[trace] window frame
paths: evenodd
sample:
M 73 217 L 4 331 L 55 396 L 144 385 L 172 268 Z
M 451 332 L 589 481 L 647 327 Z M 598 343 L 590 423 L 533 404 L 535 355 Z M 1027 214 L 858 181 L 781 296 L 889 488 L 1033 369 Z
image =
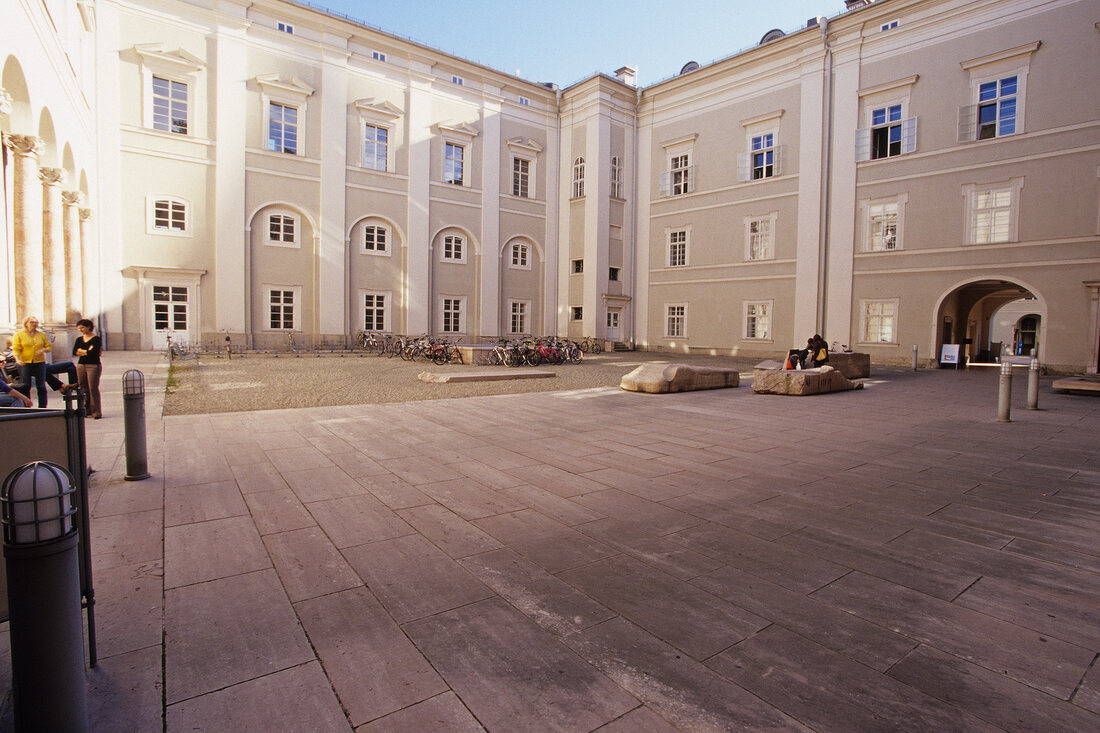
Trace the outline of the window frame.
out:
M 571 199 L 577 199 L 585 196 L 585 157 L 579 156 L 574 159 L 572 167 L 572 176 L 571 180 L 572 186 L 572 194 Z
M 528 270 L 532 270 L 531 259 L 532 248 L 529 243 L 521 241 L 515 241 L 510 244 L 507 257 L 509 269 Z M 517 253 L 522 252 L 521 262 L 517 262 Z
M 361 132 L 361 156 L 360 167 L 377 172 L 391 172 L 391 162 L 392 157 L 391 148 L 392 126 L 383 124 L 373 120 L 362 119 L 360 128 Z M 384 146 L 383 167 L 377 167 L 378 157 L 378 144 L 377 135 L 380 131 L 385 133 L 385 141 L 380 144 Z M 368 156 L 367 145 L 373 145 L 375 153 L 373 157 Z M 375 140 L 368 140 L 367 135 L 369 130 L 375 130 Z M 372 160 L 375 165 L 369 164 Z
M 622 267 L 609 266 L 608 281 L 611 282 L 620 282 L 622 278 L 620 278 L 622 271 Z
M 683 268 L 689 266 L 690 256 L 691 226 L 684 227 L 670 227 L 665 229 L 666 257 L 666 268 Z M 682 262 L 674 262 L 673 254 L 675 249 L 682 249 Z M 680 241 L 674 241 L 675 236 Z
M 160 134 L 195 138 L 205 120 L 204 110 L 195 103 L 205 95 L 202 73 L 206 65 L 202 60 L 182 50 L 172 53 L 162 51 L 162 44 L 137 44 L 134 49 L 140 59 L 140 69 L 142 84 L 142 101 L 141 124 L 147 130 Z M 187 86 L 187 107 L 186 132 L 173 132 L 169 130 L 160 130 L 154 127 L 154 109 L 153 80 L 154 76 Z
M 269 211 L 266 217 L 266 229 L 264 243 L 269 246 L 298 249 L 302 246 L 299 235 L 301 230 L 300 225 L 300 217 L 293 213 L 282 211 Z M 272 239 L 272 226 L 276 217 L 281 218 L 280 227 L 285 232 L 285 226 L 288 220 L 291 226 L 291 234 L 292 238 L 288 241 L 284 239 Z
M 1024 178 L 1016 177 L 1006 181 L 978 184 L 967 184 L 963 186 L 963 195 L 965 199 L 966 218 L 965 225 L 965 245 L 975 246 L 1010 243 L 1020 241 L 1018 232 L 1021 194 Z M 991 210 L 1004 210 L 1006 217 L 1006 238 L 993 240 L 978 241 L 979 226 L 978 221 L 980 212 Z M 1009 193 L 1009 203 L 1002 207 L 977 207 L 977 199 L 982 193 Z
M 441 235 L 440 242 L 440 254 L 439 261 L 444 263 L 459 264 L 463 264 L 467 262 L 467 252 L 469 241 L 468 237 L 464 234 L 451 232 Z M 455 256 L 455 248 L 457 245 L 458 257 Z M 450 247 L 450 253 L 448 257 L 448 247 Z
M 910 100 L 913 88 L 919 78 L 919 74 L 858 90 L 858 94 L 862 108 L 861 117 L 865 126 L 855 129 L 855 162 L 883 161 L 917 152 L 918 118 L 910 115 Z M 887 129 L 887 154 L 875 157 L 875 131 Z M 898 128 L 898 152 L 890 153 L 889 130 Z M 875 112 L 885 110 L 884 120 L 878 124 L 875 120 Z M 895 107 L 899 107 L 897 119 L 889 119 L 889 111 Z
M 859 205 L 861 228 L 860 252 L 871 253 L 896 252 L 904 249 L 904 228 L 905 210 L 908 199 L 908 193 L 904 193 L 889 197 L 860 200 Z M 894 206 L 894 246 L 890 248 L 875 248 L 875 224 L 876 208 Z
M 288 81 L 281 81 L 276 74 L 255 77 L 261 88 L 262 118 L 262 150 L 279 155 L 307 156 L 307 116 L 308 108 L 307 99 L 315 90 L 295 77 Z M 282 149 L 276 150 L 271 147 L 271 118 L 273 105 L 295 109 L 295 149 L 291 152 L 286 152 L 285 137 L 284 133 Z
M 391 256 L 392 252 L 392 227 L 386 223 L 380 221 L 376 219 L 369 219 L 362 222 L 359 235 L 360 247 L 360 253 L 375 256 Z M 375 248 L 367 248 L 367 236 L 368 230 L 374 230 L 375 235 L 374 240 Z M 377 247 L 378 241 L 376 236 L 380 230 L 382 234 L 383 244 L 382 250 Z
M 570 320 L 576 322 L 583 321 L 583 306 L 570 306 Z
M 152 86 L 150 93 L 152 108 L 152 129 L 170 134 L 186 136 L 190 134 L 189 129 L 191 115 L 190 84 L 186 81 L 180 80 L 167 75 L 152 73 L 151 78 Z M 181 85 L 184 91 L 183 104 L 183 131 L 173 129 L 177 117 L 173 112 L 174 105 L 176 100 L 173 91 L 173 85 Z M 168 120 L 166 129 L 157 127 L 157 99 L 166 99 L 168 109 L 167 114 Z M 168 93 L 166 97 L 157 94 L 156 85 L 157 80 L 165 82 L 168 86 Z
M 148 234 L 164 236 L 191 237 L 193 226 L 192 220 L 193 216 L 193 209 L 189 200 L 170 195 L 151 195 L 146 198 L 147 216 L 147 226 L 146 230 Z M 172 220 L 173 206 L 179 206 L 183 209 L 184 225 L 183 229 L 176 229 L 169 227 L 156 227 L 157 216 L 156 209 L 159 202 L 166 202 L 169 207 L 169 222 Z
M 360 289 L 359 296 L 362 330 L 383 333 L 394 333 L 391 319 L 392 291 L 383 291 Z M 381 313 L 383 328 L 378 328 L 376 322 L 373 327 L 369 327 L 367 321 L 367 305 L 366 301 L 367 297 L 376 298 L 383 298 Z M 376 318 L 379 310 L 376 304 L 371 306 Z
M 529 327 L 531 322 L 531 313 L 532 301 L 523 299 L 507 299 L 509 335 L 530 335 L 532 332 Z M 517 316 L 521 319 L 521 324 L 525 328 L 518 330 L 515 328 Z M 518 305 L 521 312 L 517 314 L 516 310 Z
M 570 274 L 575 275 L 584 273 L 584 258 L 575 258 L 570 260 Z
M 887 345 L 898 346 L 898 327 L 900 311 L 900 298 L 864 298 L 859 301 L 859 311 L 860 317 L 858 334 L 859 338 L 858 344 L 876 345 L 878 346 Z M 873 314 L 868 312 L 871 305 L 887 305 L 888 303 L 893 311 L 888 315 L 891 340 L 870 340 L 868 330 L 870 317 L 886 318 L 887 314 Z M 879 329 L 881 335 L 882 328 L 880 324 Z
M 746 216 L 743 221 L 744 231 L 744 262 L 757 262 L 773 260 L 776 258 L 776 227 L 778 216 L 778 211 L 772 211 L 765 215 L 751 216 Z M 768 226 L 767 256 L 753 257 L 752 226 L 765 221 Z
M 774 343 L 774 334 L 772 329 L 774 300 L 747 300 L 742 303 L 742 340 L 765 343 Z M 760 331 L 760 319 L 763 319 L 764 335 L 750 335 L 750 324 L 755 331 Z M 763 312 L 750 312 L 752 309 L 762 308 Z
M 681 302 L 665 303 L 663 310 L 664 314 L 663 333 L 663 338 L 670 339 L 688 339 L 688 302 Z M 674 322 L 679 324 L 679 333 L 673 333 L 672 327 Z M 678 309 L 680 312 L 674 314 L 672 309 Z
M 621 157 L 617 155 L 612 155 L 610 162 L 610 175 L 611 197 L 620 200 L 625 200 L 623 174 L 623 169 Z
M 466 182 L 466 152 L 467 144 L 451 140 L 443 139 L 443 183 L 463 187 L 469 186 Z M 453 149 L 459 151 L 460 155 L 456 158 L 450 154 Z M 459 168 L 456 178 L 454 168 L 456 160 Z
M 534 199 L 531 173 L 535 162 L 528 157 L 512 154 L 512 191 L 511 195 L 518 198 L 530 199 Z M 526 170 L 520 171 L 516 168 L 521 164 L 525 164 Z
M 958 111 L 958 143 L 988 142 L 1023 134 L 1026 130 L 1027 84 L 1032 57 L 1042 44 L 1039 40 L 1030 43 L 961 62 L 960 66 L 970 74 L 970 86 L 969 103 L 960 107 Z M 1014 96 L 1013 132 L 1001 132 L 1000 103 L 996 104 L 995 134 L 991 137 L 982 138 L 980 112 L 982 104 L 992 100 L 981 100 L 981 86 L 997 81 L 999 94 L 992 101 L 1001 100 L 1000 82 L 1010 77 L 1016 77 L 1016 90 Z
M 304 154 L 301 150 L 302 144 L 300 120 L 302 111 L 299 106 L 282 100 L 268 100 L 266 107 L 266 130 L 265 149 L 269 152 L 298 156 Z M 273 120 L 273 114 L 276 107 L 283 109 L 284 119 L 280 121 L 281 131 L 281 150 L 271 147 L 275 142 L 272 136 Z M 294 146 L 292 150 L 287 150 L 287 139 L 286 135 L 287 123 L 285 119 L 286 110 L 294 110 L 294 120 L 293 124 L 294 136 Z
M 439 297 L 439 321 L 440 333 L 455 336 L 462 336 L 466 334 L 465 328 L 467 315 L 466 310 L 466 296 L 444 294 Z M 457 303 L 458 327 L 447 328 L 448 315 L 454 319 L 456 310 L 448 310 L 448 303 Z
M 264 327 L 260 330 L 271 333 L 290 333 L 301 332 L 302 308 L 302 286 L 264 284 L 263 288 L 264 298 Z M 272 294 L 277 291 L 283 293 L 290 292 L 292 296 L 291 309 L 291 328 L 281 326 L 272 326 L 272 306 L 276 305 L 272 300 Z M 285 320 L 285 316 L 280 320 Z

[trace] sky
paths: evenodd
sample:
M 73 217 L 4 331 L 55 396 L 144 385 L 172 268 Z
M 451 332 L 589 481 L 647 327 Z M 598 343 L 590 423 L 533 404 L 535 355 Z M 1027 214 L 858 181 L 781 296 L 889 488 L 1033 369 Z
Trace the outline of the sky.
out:
M 540 2 L 493 0 L 460 0 L 445 4 L 435 0 L 372 2 L 365 0 L 305 0 L 307 4 L 333 11 L 388 32 L 534 82 L 556 82 L 563 88 L 599 72 L 611 75 L 624 64 L 638 68 L 638 84 L 643 87 L 677 74 L 686 62 L 695 61 L 703 65 L 754 45 L 772 28 L 789 32 L 805 26 L 807 19 L 821 15 L 829 18 L 844 10 L 844 0 L 688 0 L 656 2 L 649 0 L 547 0 Z

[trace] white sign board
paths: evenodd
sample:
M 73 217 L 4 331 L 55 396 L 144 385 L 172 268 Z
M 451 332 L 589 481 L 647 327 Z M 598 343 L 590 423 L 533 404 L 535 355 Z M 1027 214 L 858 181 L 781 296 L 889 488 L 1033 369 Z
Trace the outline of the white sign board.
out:
M 943 344 L 941 351 L 940 364 L 953 364 L 957 366 L 959 362 L 960 344 Z

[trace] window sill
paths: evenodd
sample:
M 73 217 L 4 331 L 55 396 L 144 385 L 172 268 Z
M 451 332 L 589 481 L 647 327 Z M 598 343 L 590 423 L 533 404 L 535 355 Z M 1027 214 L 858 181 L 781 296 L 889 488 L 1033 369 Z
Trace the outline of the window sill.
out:
M 147 234 L 155 236 L 163 236 L 181 238 L 192 238 L 192 233 L 188 230 L 176 231 L 161 229 L 147 229 Z
M 390 257 L 392 253 L 388 250 L 381 250 L 383 251 L 374 250 L 360 249 L 360 254 L 381 257 Z

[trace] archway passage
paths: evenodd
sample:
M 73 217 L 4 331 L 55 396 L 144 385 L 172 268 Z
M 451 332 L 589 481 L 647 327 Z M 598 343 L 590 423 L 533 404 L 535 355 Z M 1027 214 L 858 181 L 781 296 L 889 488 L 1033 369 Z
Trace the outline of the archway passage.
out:
M 1028 317 L 1029 334 L 1023 355 L 1027 356 L 1032 347 L 1040 348 L 1046 324 L 1046 305 L 1039 295 L 1021 284 L 1000 279 L 985 279 L 960 285 L 943 298 L 936 316 L 935 343 L 936 355 L 942 354 L 944 344 L 959 344 L 960 359 L 965 358 L 965 363 L 987 364 L 1000 362 L 1003 354 L 1010 356 L 1021 347 L 1019 323 Z M 1018 309 L 1019 313 L 1012 318 L 1013 329 L 1006 334 L 996 323 Z

